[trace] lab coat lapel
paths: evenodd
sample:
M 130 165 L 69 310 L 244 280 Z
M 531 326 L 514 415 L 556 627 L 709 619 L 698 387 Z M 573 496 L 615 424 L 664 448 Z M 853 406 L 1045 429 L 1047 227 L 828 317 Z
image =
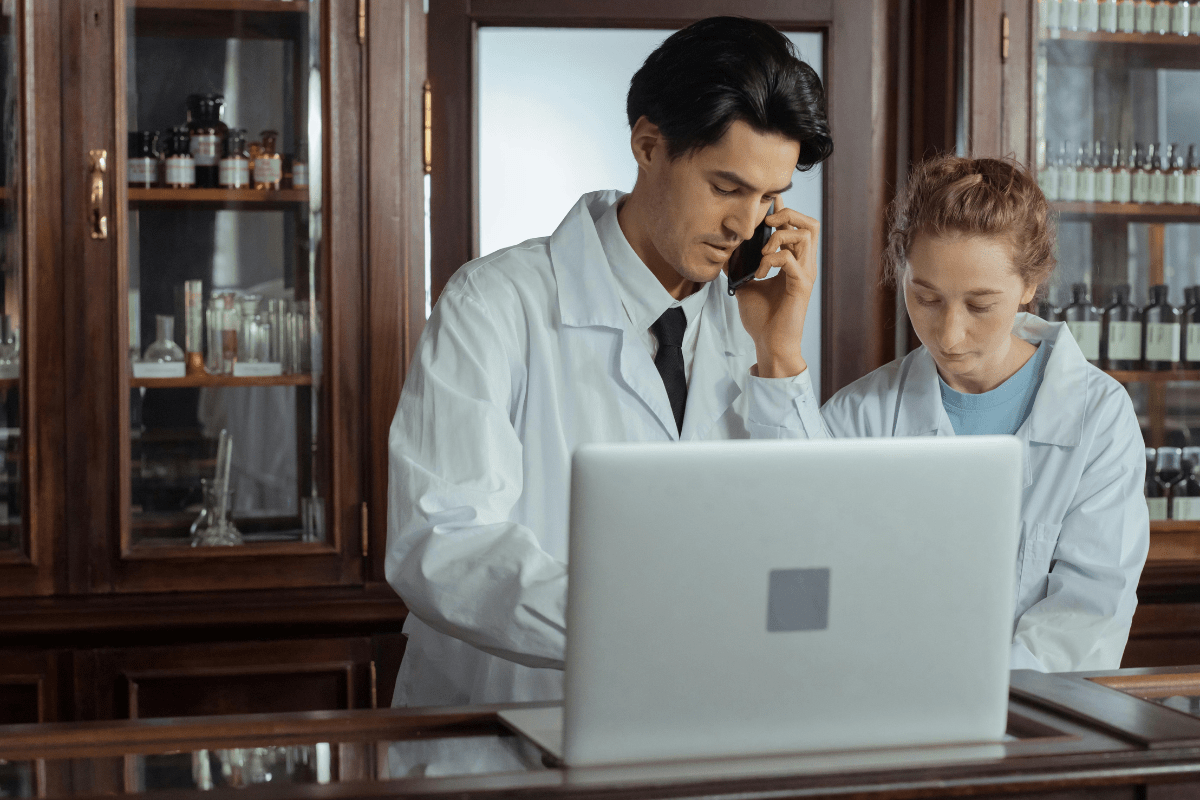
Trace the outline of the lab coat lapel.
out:
M 624 383 L 654 415 L 671 439 L 677 439 L 679 435 L 664 384 L 646 347 L 628 329 L 628 318 L 621 303 L 620 296 L 594 222 L 622 195 L 614 190 L 585 194 L 566 216 L 549 241 L 551 260 L 557 286 L 561 323 L 568 328 L 607 327 L 621 337 L 618 371 Z
M 741 330 L 737 312 L 736 300 L 728 301 L 723 274 L 710 285 L 700 321 L 695 357 L 693 362 L 681 440 L 701 440 L 743 391 L 738 379 L 745 380 L 738 367 L 738 357 L 746 352 L 746 343 L 737 334 Z
M 901 382 L 897 390 L 896 413 L 893 436 L 953 435 L 953 428 L 943 406 L 935 362 L 926 347 L 922 346 L 906 357 L 907 364 L 902 373 Z

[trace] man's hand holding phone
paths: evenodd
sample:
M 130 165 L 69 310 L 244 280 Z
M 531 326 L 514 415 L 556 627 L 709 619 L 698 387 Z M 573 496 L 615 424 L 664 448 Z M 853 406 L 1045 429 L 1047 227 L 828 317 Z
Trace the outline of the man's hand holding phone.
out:
M 763 255 L 753 281 L 743 284 L 736 292 L 742 324 L 755 342 L 758 376 L 768 378 L 793 377 L 808 368 L 801 354 L 801 342 L 806 313 L 816 279 L 820 223 L 790 208 L 777 207 L 763 222 L 776 229 L 762 249 Z M 762 280 L 775 267 L 781 271 L 770 280 Z

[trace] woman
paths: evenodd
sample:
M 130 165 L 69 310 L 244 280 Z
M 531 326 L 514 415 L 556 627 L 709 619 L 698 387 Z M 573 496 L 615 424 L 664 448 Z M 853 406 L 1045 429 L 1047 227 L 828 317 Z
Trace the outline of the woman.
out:
M 1121 385 L 1086 360 L 1064 323 L 1050 323 L 1018 310 L 1036 300 L 1054 270 L 1054 230 L 1047 202 L 1032 177 L 1009 161 L 944 156 L 919 165 L 893 206 L 886 260 L 886 278 L 901 290 L 921 347 L 848 386 L 829 401 L 821 412 L 833 436 L 882 436 L 1016 434 L 1025 446 L 1024 479 L 1011 667 L 1053 671 L 1118 669 L 1136 604 L 1136 590 L 1149 542 L 1148 512 L 1143 496 L 1144 445 L 1131 401 Z M 964 520 L 963 535 L 970 536 L 970 520 Z

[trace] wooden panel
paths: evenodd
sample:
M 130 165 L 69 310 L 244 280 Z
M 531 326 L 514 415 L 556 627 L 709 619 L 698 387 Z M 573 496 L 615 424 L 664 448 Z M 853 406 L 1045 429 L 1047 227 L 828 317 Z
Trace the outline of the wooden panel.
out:
M 66 678 L 65 655 L 59 651 L 0 650 L 0 725 L 55 722 L 64 719 L 60 707 L 62 698 L 61 683 Z
M 0 724 L 24 724 L 43 722 L 40 712 L 41 701 L 40 694 L 40 680 L 36 677 L 23 678 L 19 676 L 0 676 Z
M 1003 0 L 968 0 L 965 4 L 966 17 L 969 100 L 966 155 L 973 157 L 997 157 L 1005 155 L 1003 136 L 1003 65 L 1001 59 L 1001 27 L 1004 10 Z
M 369 708 L 371 701 L 371 644 L 368 638 L 269 642 L 246 642 L 99 650 L 77 653 L 77 712 L 79 719 L 130 719 L 165 716 L 195 716 Z

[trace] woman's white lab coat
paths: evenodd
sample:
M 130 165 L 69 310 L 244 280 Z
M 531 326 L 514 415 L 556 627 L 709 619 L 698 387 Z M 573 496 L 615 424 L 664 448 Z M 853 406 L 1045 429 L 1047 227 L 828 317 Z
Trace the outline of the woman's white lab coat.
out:
M 1129 397 L 1121 385 L 1086 360 L 1064 323 L 1048 323 L 1033 315 L 1018 314 L 1013 333 L 1033 344 L 1048 340 L 1053 346 L 1031 413 L 1016 434 L 1024 446 L 1024 481 L 1020 541 L 1015 576 L 1017 588 L 1011 666 L 1046 671 L 1118 669 L 1136 605 L 1136 590 L 1149 545 L 1148 511 L 1143 494 L 1145 467 L 1143 437 Z M 844 388 L 821 411 L 830 432 L 837 437 L 955 435 L 942 403 L 935 361 L 923 346 Z M 971 520 L 963 520 L 963 536 L 970 536 Z
M 741 326 L 735 299 L 728 296 L 723 275 L 710 288 L 700 319 L 682 433 L 678 432 L 662 380 L 639 333 L 632 331 L 595 224 L 620 195 L 606 192 L 584 195 L 549 239 L 536 239 L 470 263 L 452 276 L 422 334 L 389 435 L 390 461 L 387 578 L 411 610 L 404 628 L 409 640 L 397 683 L 394 705 L 438 705 L 560 699 L 564 650 L 569 479 L 571 454 L 581 443 L 739 438 L 799 438 L 823 435 L 820 411 L 806 373 L 790 379 L 767 380 L 748 375 L 755 358 L 753 342 Z

